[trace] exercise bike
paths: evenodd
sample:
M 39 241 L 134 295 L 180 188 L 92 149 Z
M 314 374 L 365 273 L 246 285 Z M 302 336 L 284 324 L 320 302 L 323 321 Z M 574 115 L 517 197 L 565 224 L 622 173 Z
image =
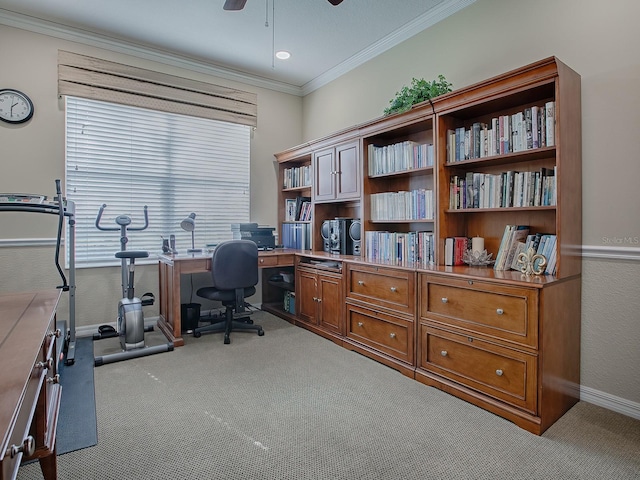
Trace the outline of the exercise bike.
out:
M 122 298 L 118 304 L 117 331 L 110 326 L 101 326 L 98 334 L 94 335 L 94 339 L 108 338 L 118 335 L 122 351 L 93 358 L 95 366 L 168 351 L 172 351 L 174 347 L 172 342 L 155 346 L 146 346 L 144 337 L 145 331 L 152 331 L 153 327 L 145 330 L 142 306 L 152 305 L 154 301 L 152 294 L 144 294 L 142 300 L 134 295 L 134 272 L 136 259 L 149 257 L 149 252 L 145 251 L 127 250 L 128 237 L 126 231 L 144 231 L 148 226 L 148 213 L 146 204 L 144 208 L 144 225 L 140 227 L 131 227 L 131 217 L 127 215 L 121 215 L 115 218 L 116 227 L 106 227 L 99 224 L 107 205 L 103 204 L 100 208 L 95 222 L 96 228 L 102 231 L 120 231 L 120 238 L 121 250 L 114 255 L 121 260 L 122 290 Z

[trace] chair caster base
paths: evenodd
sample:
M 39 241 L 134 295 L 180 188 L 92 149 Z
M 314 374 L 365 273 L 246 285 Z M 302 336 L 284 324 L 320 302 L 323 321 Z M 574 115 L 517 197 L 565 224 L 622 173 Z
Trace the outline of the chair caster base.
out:
M 193 336 L 196 338 L 200 338 L 201 336 L 201 332 L 195 331 L 194 330 Z
M 259 331 L 258 329 L 258 336 L 263 336 L 264 334 L 264 330 L 260 329 Z
M 225 335 L 224 338 L 224 344 L 230 344 L 230 339 L 228 335 Z

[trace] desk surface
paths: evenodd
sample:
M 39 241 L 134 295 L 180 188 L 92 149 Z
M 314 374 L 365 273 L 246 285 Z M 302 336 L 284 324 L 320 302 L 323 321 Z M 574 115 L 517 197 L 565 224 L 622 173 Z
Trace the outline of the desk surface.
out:
M 47 338 L 61 293 L 60 290 L 51 289 L 46 291 L 38 292 L 7 294 L 0 295 L 0 364 L 2 368 L 2 379 L 0 383 L 0 430 L 1 436 L 0 452 L 3 471 L 8 467 L 12 469 L 12 465 L 3 465 L 10 457 L 4 455 L 16 441 L 19 436 L 18 446 L 26 434 L 17 430 L 29 430 L 29 425 L 25 423 L 31 415 L 25 415 L 26 411 L 34 412 L 39 389 L 34 387 L 34 367 L 42 355 L 43 338 Z

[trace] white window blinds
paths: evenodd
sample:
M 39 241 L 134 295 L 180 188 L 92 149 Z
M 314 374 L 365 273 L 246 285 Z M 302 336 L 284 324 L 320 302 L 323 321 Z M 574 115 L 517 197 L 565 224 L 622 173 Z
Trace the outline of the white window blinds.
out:
M 191 233 L 180 229 L 180 222 L 192 212 L 196 213 L 195 240 L 196 248 L 232 238 L 231 223 L 249 222 L 249 197 L 250 126 L 236 124 L 73 97 L 66 97 L 66 197 L 76 202 L 76 261 L 78 267 L 118 264 L 113 254 L 120 250 L 120 233 L 99 231 L 94 224 L 101 204 L 107 204 L 101 223 L 104 227 L 116 227 L 115 218 L 119 215 L 129 215 L 132 219 L 131 227 L 143 226 L 143 206 L 148 205 L 149 226 L 146 230 L 129 232 L 127 250 L 148 250 L 152 255 L 161 251 L 162 239 L 174 234 L 178 250 L 183 253 L 191 246 Z

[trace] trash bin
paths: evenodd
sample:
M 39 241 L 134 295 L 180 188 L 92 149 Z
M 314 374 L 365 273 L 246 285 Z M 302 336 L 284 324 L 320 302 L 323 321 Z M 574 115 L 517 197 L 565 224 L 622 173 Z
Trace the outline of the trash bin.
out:
M 186 304 L 181 304 L 181 332 L 189 332 L 194 330 L 198 325 L 199 320 L 200 316 L 201 304 L 197 303 L 190 303 Z

